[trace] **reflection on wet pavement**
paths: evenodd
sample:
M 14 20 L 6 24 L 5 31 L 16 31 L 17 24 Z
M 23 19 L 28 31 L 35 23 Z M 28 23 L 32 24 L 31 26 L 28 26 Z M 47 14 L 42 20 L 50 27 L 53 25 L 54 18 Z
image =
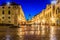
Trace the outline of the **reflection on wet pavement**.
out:
M 40 25 L 36 26 L 27 27 L 15 28 L 0 28 L 0 40 L 60 40 L 60 27 L 58 26 L 48 26 L 44 25 L 38 26 Z
M 56 34 L 55 36 L 56 31 L 55 27 L 51 26 L 50 31 L 50 40 L 56 40 Z

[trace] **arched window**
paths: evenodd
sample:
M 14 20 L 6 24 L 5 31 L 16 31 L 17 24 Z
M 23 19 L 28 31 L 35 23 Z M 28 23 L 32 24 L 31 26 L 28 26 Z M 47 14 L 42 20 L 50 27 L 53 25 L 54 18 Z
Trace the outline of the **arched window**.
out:
M 4 17 L 1 18 L 4 19 Z
M 4 9 L 2 12 L 3 16 L 4 14 Z
M 11 23 L 11 21 L 7 21 L 10 23 Z
M 10 14 L 10 9 L 8 12 L 9 16 Z
M 5 8 L 3 7 L 2 7 L 3 9 Z
M 7 18 L 10 19 L 10 17 Z
M 9 7 L 8 7 L 9 9 L 11 8 Z

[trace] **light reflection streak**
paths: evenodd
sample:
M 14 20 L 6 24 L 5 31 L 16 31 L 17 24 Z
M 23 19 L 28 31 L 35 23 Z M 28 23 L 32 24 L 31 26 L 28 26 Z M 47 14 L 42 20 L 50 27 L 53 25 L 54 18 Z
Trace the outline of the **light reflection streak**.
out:
M 37 35 L 40 35 L 40 26 L 38 24 L 37 31 Z
M 38 24 L 38 32 L 40 30 L 40 26 Z
M 39 32 L 38 30 L 37 35 L 40 35 L 40 31 Z
M 45 26 L 43 25 L 41 25 L 42 32 L 40 33 L 43 35 L 45 35 Z
M 18 28 L 18 33 L 16 34 L 20 35 L 24 35 L 25 31 L 24 33 L 24 28 L 20 28 L 19 30 Z
M 34 26 L 33 24 L 31 30 L 35 30 Z
M 56 32 L 55 27 L 51 26 L 50 29 L 50 40 L 56 40 L 56 36 L 55 33 L 56 33 L 55 30 Z
M 10 35 L 6 35 L 6 40 L 10 40 L 11 35 L 10 37 Z
M 25 31 L 26 36 L 28 33 L 28 31 Z
M 56 27 L 52 26 L 48 27 L 50 26 L 41 25 L 41 27 L 38 25 L 34 26 L 33 27 L 32 25 L 31 30 L 28 31 L 26 27 L 23 29 L 25 30 L 24 33 L 22 29 L 24 28 L 18 29 L 21 31 L 17 32 L 21 35 L 19 36 L 24 35 L 30 35 L 28 34 L 33 35 L 34 35 L 34 34 L 39 36 L 39 35 L 45 36 L 46 32 L 45 34 L 46 30 L 46 26 L 47 28 L 47 32 L 50 32 L 48 36 L 51 37 L 48 39 L 52 40 L 56 40 L 56 34 L 55 36 L 56 31 Z M 41 33 L 42 34 L 40 34 L 40 33 Z
M 30 34 L 33 35 L 34 33 L 34 31 L 30 31 Z

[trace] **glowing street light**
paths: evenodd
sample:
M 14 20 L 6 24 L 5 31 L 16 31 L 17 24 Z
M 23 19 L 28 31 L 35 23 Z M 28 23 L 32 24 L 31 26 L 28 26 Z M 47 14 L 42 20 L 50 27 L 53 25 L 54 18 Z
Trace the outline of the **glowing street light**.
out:
M 10 5 L 10 2 L 7 2 L 7 5 Z

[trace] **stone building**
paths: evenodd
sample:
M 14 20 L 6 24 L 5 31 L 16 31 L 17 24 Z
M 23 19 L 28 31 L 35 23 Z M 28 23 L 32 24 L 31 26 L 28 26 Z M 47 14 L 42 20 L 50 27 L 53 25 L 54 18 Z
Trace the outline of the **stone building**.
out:
M 21 22 L 21 20 L 19 21 L 19 19 L 21 19 L 24 20 L 24 15 L 22 10 L 21 5 L 19 5 L 15 3 L 3 3 L 0 7 L 0 24 L 14 24 L 12 25 L 17 26 L 19 24 L 20 21 Z
M 57 2 L 54 2 L 46 6 L 46 9 L 43 9 L 42 12 L 32 18 L 32 20 L 30 20 L 32 24 L 33 23 L 37 23 L 38 24 L 39 23 L 53 25 L 51 24 L 57 25 L 55 24 L 60 24 L 60 1 L 58 0 L 53 0 Z

